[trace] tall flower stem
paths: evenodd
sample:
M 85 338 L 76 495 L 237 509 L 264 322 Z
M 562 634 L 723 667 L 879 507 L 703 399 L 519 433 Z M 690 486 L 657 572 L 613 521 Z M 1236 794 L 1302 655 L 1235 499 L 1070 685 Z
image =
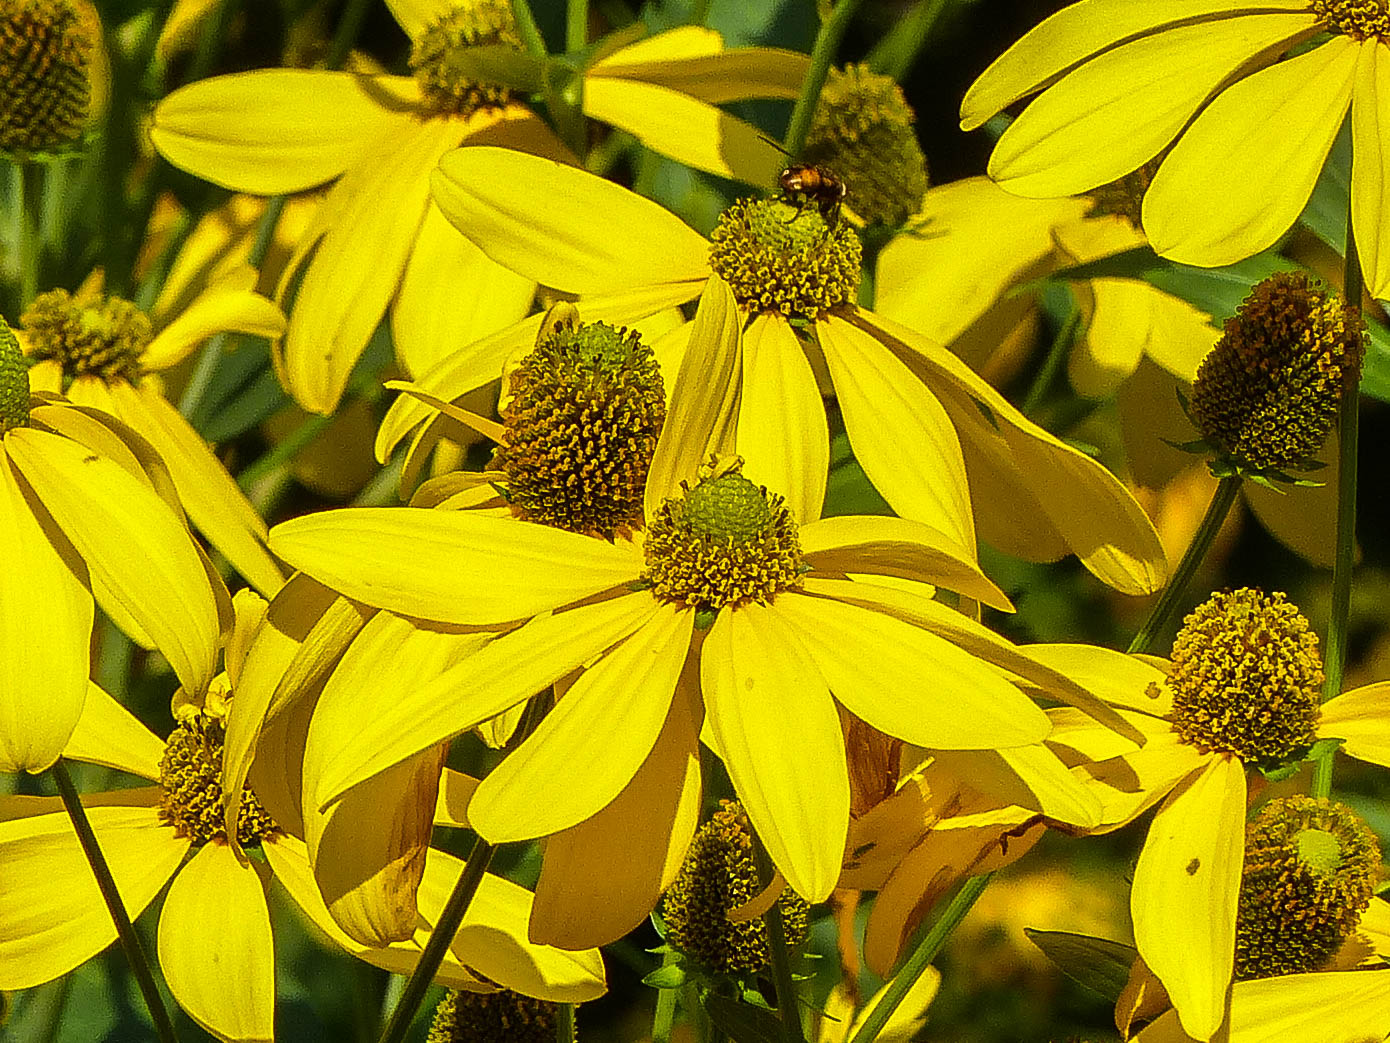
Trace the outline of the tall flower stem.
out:
M 1348 367 L 1344 370 L 1339 409 L 1339 466 L 1337 511 L 1330 616 L 1325 649 L 1322 700 L 1327 701 L 1341 692 L 1346 661 L 1352 573 L 1354 568 L 1359 428 L 1359 368 Z M 1346 236 L 1344 294 L 1348 306 L 1360 315 L 1364 287 L 1349 207 Z M 1330 794 L 1333 768 L 1333 755 L 1330 751 L 1316 764 L 1311 791 L 1313 797 L 1325 797 Z
M 782 1020 L 785 1043 L 804 1043 L 799 1001 L 791 966 L 791 960 L 780 901 L 774 901 L 763 917 L 768 936 L 771 967 L 779 1015 Z M 773 879 L 775 871 L 770 857 L 760 839 L 754 833 L 753 848 L 760 885 L 765 886 Z
M 1164 589 L 1159 600 L 1129 645 L 1128 652 L 1134 654 L 1149 652 L 1155 638 L 1169 623 L 1185 597 L 1188 585 L 1210 548 L 1238 494 L 1242 480 L 1237 473 L 1222 478 L 1185 553 Z
M 589 0 L 567 0 L 566 11 L 566 51 L 571 52 L 581 51 L 588 43 Z
M 41 246 L 40 224 L 43 202 L 43 165 L 30 161 L 19 163 L 20 196 L 18 220 L 18 240 L 20 309 L 27 308 L 38 293 Z
M 993 878 L 992 872 L 967 879 L 941 916 L 932 926 L 898 971 L 885 992 L 849 1043 L 871 1043 L 878 1035 L 911 989 L 937 956 L 950 935 L 969 911 Z
M 651 1038 L 653 1043 L 669 1043 L 673 1027 L 679 990 L 671 988 L 661 988 L 658 992 L 653 1019 Z M 676 964 L 676 955 L 672 950 L 663 955 L 662 966 L 668 967 Z
M 556 1043 L 575 1043 L 576 1037 L 575 1012 L 575 1004 L 561 1003 L 558 1010 L 556 1024 Z
M 783 147 L 792 157 L 797 157 L 804 148 L 816 107 L 831 64 L 851 20 L 862 0 L 840 0 L 820 27 L 810 58 L 810 65 L 792 114 Z
M 380 1043 L 400 1043 L 404 1040 L 440 965 L 479 887 L 497 848 L 479 838 L 468 856 L 464 869 L 433 930 L 380 1038 Z
M 144 948 L 127 913 L 118 889 L 65 763 L 60 759 L 50 769 L 81 846 L 115 926 L 120 942 L 149 1011 L 157 1034 L 162 1043 L 176 1043 L 177 1037 L 170 1017 L 154 979 Z

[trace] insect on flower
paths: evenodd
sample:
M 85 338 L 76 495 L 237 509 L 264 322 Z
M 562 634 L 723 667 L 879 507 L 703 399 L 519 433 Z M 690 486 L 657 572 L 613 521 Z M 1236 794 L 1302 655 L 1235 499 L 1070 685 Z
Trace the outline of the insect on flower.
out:
M 841 204 L 848 193 L 844 182 L 824 167 L 802 164 L 793 164 L 782 171 L 778 179 L 783 198 L 803 208 L 809 204 L 814 205 L 828 225 L 838 222 Z

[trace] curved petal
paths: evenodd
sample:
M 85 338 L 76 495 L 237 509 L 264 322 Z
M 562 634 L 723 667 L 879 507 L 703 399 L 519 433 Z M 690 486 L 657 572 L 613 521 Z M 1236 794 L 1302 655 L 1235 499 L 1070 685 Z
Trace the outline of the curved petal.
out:
M 424 376 L 461 345 L 469 345 L 514 324 L 527 314 L 535 293 L 535 284 L 496 264 L 448 222 L 431 201 L 407 262 L 390 319 L 397 355 L 411 375 Z
M 108 766 L 158 782 L 166 744 L 95 682 L 89 681 L 80 719 L 62 753 L 65 758 Z
M 222 1040 L 250 1043 L 269 1043 L 273 1039 L 275 996 L 273 939 L 263 884 L 254 868 L 240 866 L 227 844 L 212 842 L 202 846 L 176 876 L 165 901 L 158 928 L 158 951 L 161 968 L 172 995 L 195 1022 Z
M 583 101 L 584 114 L 630 133 L 651 150 L 692 168 L 760 187 L 773 185 L 787 161 L 784 153 L 756 127 L 708 103 L 671 88 L 636 79 L 591 76 L 586 77 Z
M 1033 102 L 1002 134 L 989 160 L 989 175 L 1008 190 L 1028 197 L 1053 197 L 1085 192 L 1124 176 L 1159 153 L 1182 129 L 1210 95 L 1238 69 L 1257 55 L 1276 55 L 1315 26 L 1315 15 L 1306 13 L 1260 14 L 1179 24 L 1109 49 L 1074 69 Z
M 257 590 L 271 597 L 284 583 L 284 574 L 265 548 L 266 524 L 198 432 L 152 385 L 138 389 L 122 380 L 107 385 L 116 414 L 159 449 L 190 520 Z
M 1219 331 L 1212 326 L 1209 317 L 1191 305 L 1141 281 L 1124 279 L 1095 279 L 1088 283 L 1094 299 L 1093 311 L 1081 344 L 1070 355 L 1069 372 L 1073 386 L 1083 395 L 1095 398 L 1105 397 L 1134 372 L 1143 354 L 1148 354 L 1181 379 L 1191 383 L 1201 360 L 1219 338 Z
M 626 788 L 651 751 L 669 713 L 677 681 L 690 646 L 694 619 L 693 610 L 662 604 L 643 625 L 581 674 L 526 741 L 507 755 L 483 780 L 469 808 L 470 825 L 481 837 L 494 844 L 545 836 L 574 826 L 602 810 Z M 574 764 L 587 765 L 583 772 L 573 771 Z
M 452 0 L 387 0 L 387 6 L 401 27 L 413 42 L 430 23 L 455 10 L 457 6 Z
M 710 728 L 735 789 L 761 842 L 792 888 L 809 902 L 823 901 L 833 890 L 844 852 L 848 823 L 850 795 L 841 725 L 827 686 L 796 632 L 772 607 L 750 603 L 721 612 L 707 635 L 701 654 L 701 678 Z M 785 722 L 796 721 L 797 741 L 785 742 Z
M 1236 911 L 1244 850 L 1246 787 L 1244 767 L 1234 756 L 1211 755 L 1203 769 L 1172 793 L 1156 814 L 1134 872 L 1131 906 L 1136 944 L 1145 961 L 1164 984 L 1186 1030 L 1198 1040 L 1210 1040 L 1225 1019 L 1234 961 Z
M 555 1002 L 578 1003 L 597 998 L 607 990 L 601 954 L 595 948 L 571 952 L 528 942 L 526 928 L 533 900 L 531 892 L 494 874 L 486 874 L 449 949 L 461 963 L 491 981 L 530 996 Z M 420 891 L 421 914 L 431 923 L 436 920 L 464 867 L 460 859 L 432 850 Z
M 885 614 L 835 600 L 798 595 L 789 591 L 778 597 L 771 609 L 797 636 L 837 700 L 852 713 L 883 732 L 919 746 L 947 749 L 991 749 L 1040 742 L 1050 729 L 1046 714 L 988 665 L 932 633 Z
M 195 348 L 216 334 L 226 332 L 238 332 L 271 339 L 281 336 L 286 328 L 285 315 L 274 302 L 248 289 L 213 286 L 198 297 L 151 340 L 141 355 L 140 361 L 145 370 L 162 370 L 177 364 Z
M 1339 738 L 1345 740 L 1339 751 L 1358 759 L 1385 766 L 1390 766 L 1390 697 L 1390 682 L 1379 682 L 1344 693 L 1323 704 L 1318 732 L 1320 737 Z
M 1382 242 L 1390 216 L 1386 212 L 1387 194 L 1390 190 L 1390 173 L 1387 169 L 1386 138 L 1390 131 L 1390 52 L 1377 41 L 1359 49 L 1352 103 L 1352 159 L 1351 192 L 1352 223 L 1367 291 L 1375 298 L 1390 297 L 1390 242 Z
M 79 721 L 87 691 L 94 606 L 84 563 L 63 541 L 66 556 L 54 548 L 10 465 L 7 436 L 0 446 L 0 545 L 6 548 L 6 563 L 0 570 L 0 772 L 43 771 L 57 761 Z
M 830 438 L 822 398 L 817 381 L 795 332 L 780 313 L 765 313 L 755 318 L 743 335 L 743 372 L 739 395 L 736 452 L 745 459 L 744 476 L 785 497 L 794 519 L 803 524 L 817 520 L 821 516 L 829 468 Z
M 704 714 L 697 683 L 681 683 L 653 750 L 622 792 L 602 810 L 575 826 L 546 838 L 529 933 L 536 942 L 571 949 L 607 944 L 622 937 L 645 920 L 676 875 L 697 824 L 701 794 L 699 734 Z
M 440 622 L 481 625 L 514 621 L 632 582 L 643 568 L 639 550 L 624 541 L 616 544 L 554 528 L 483 513 L 407 508 L 349 508 L 303 516 L 278 525 L 269 535 L 273 552 L 336 591 L 376 607 Z
M 410 77 L 366 76 L 340 72 L 279 69 L 239 73 L 200 81 L 176 90 L 156 106 L 150 134 L 157 150 L 175 166 L 227 188 L 265 195 L 300 191 L 333 179 L 363 160 L 380 138 L 400 129 L 420 112 L 420 89 Z
M 1023 647 L 1029 656 L 1074 680 L 1109 703 L 1156 717 L 1166 717 L 1172 710 L 1172 693 L 1167 684 L 1167 673 L 1140 658 L 1100 646 L 1081 644 L 1034 644 Z
M 0 889 L 0 920 L 6 927 L 0 934 L 0 989 L 25 989 L 55 979 L 83 963 L 116 940 L 116 931 L 65 811 L 10 819 L 4 804 L 0 802 L 0 871 L 5 883 Z M 125 805 L 88 806 L 87 813 L 130 917 L 136 919 L 174 873 L 190 844 L 174 836 L 173 830 L 160 821 L 158 804 L 164 793 L 158 787 L 121 794 Z
M 799 95 L 810 63 L 808 55 L 794 51 L 762 47 L 722 49 L 722 40 L 715 31 L 693 26 L 682 26 L 652 36 L 619 50 L 597 62 L 589 69 L 585 92 L 598 77 L 633 79 L 662 86 L 713 104 L 756 98 L 796 99 Z
M 1273 244 L 1292 224 L 1305 205 L 1349 107 L 1360 45 L 1347 36 L 1335 35 L 1315 49 L 1252 74 L 1221 93 L 1194 121 L 1164 160 L 1143 199 L 1143 227 L 1158 255 L 1183 263 L 1212 267 L 1236 262 Z
M 801 549 L 808 563 L 818 570 L 833 573 L 873 573 L 925 581 L 956 591 L 1002 611 L 1014 610 L 1008 598 L 981 572 L 973 560 L 959 557 L 948 539 L 930 526 L 906 519 L 884 516 L 837 516 L 802 525 L 800 536 Z
M 369 155 L 345 175 L 340 187 L 348 195 L 313 257 L 297 292 L 283 349 L 286 385 L 299 403 L 310 412 L 329 413 L 336 407 L 348 377 L 396 291 L 428 206 L 429 176 L 440 156 L 458 144 L 470 127 L 464 121 L 432 120 L 411 124 L 398 133 L 387 135 Z
M 1067 769 L 1058 757 L 1047 746 L 1036 744 L 1000 750 L 998 755 L 1033 798 L 1023 806 L 1034 805 L 1051 820 L 1089 829 L 1102 821 L 1102 805 L 1096 794 Z
M 962 561 L 973 562 L 976 558 L 975 531 L 964 459 L 954 425 L 939 401 L 892 353 L 871 335 L 833 315 L 816 326 L 855 456 L 869 478 L 899 516 L 925 523 L 948 538 L 947 550 Z
M 541 284 L 574 293 L 615 293 L 632 287 L 699 280 L 709 275 L 707 241 L 657 204 L 586 171 L 518 151 L 489 147 L 464 147 L 444 156 L 432 181 L 434 198 L 444 215 L 496 262 Z
M 187 692 L 203 692 L 213 676 L 221 626 L 216 601 L 198 552 L 183 524 L 149 486 L 135 479 L 121 466 L 69 439 L 34 429 L 15 429 L 6 436 L 6 448 L 20 470 L 87 563 L 95 582 L 101 582 L 165 655 Z
M 875 314 L 859 308 L 855 320 L 876 330 L 921 369 L 928 383 L 950 415 L 961 441 L 983 540 L 1035 560 L 1049 560 L 1048 548 L 1030 550 L 1010 529 L 1016 527 L 1029 532 L 1029 511 L 1040 513 L 1087 569 L 1113 588 L 1132 595 L 1157 591 L 1168 572 L 1162 545 L 1151 522 L 1126 488 L 1101 464 L 1035 425 L 949 351 Z
M 1042 22 L 991 64 L 969 88 L 961 105 L 961 128 L 972 131 L 1006 106 L 1055 80 L 1073 66 L 1118 42 L 1163 31 L 1165 26 L 1190 19 L 1208 21 L 1238 13 L 1244 8 L 1266 11 L 1275 10 L 1306 11 L 1306 0 L 1155 0 L 1136 5 L 1126 0 L 1084 0 L 1067 6 Z
M 657 604 L 648 593 L 639 593 L 540 618 L 490 643 L 485 648 L 363 720 L 349 735 L 339 735 L 337 747 L 322 766 L 317 795 L 318 807 L 325 806 L 352 787 L 400 761 L 479 724 L 531 696 L 631 634 L 657 611 Z

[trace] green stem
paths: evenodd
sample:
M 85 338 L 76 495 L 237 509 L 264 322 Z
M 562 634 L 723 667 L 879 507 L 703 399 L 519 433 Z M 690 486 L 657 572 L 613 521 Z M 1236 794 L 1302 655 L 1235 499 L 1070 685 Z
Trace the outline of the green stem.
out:
M 783 146 L 789 155 L 796 158 L 802 152 L 828 71 L 849 24 L 862 0 L 838 0 L 829 17 L 821 25 L 810 58 L 810 66 L 791 117 Z
M 162 1043 L 176 1043 L 177 1038 L 173 1025 L 154 979 L 142 944 L 127 913 L 108 864 L 102 852 L 65 763 L 60 758 L 50 769 L 75 830 L 87 861 L 92 871 L 115 926 L 121 944 L 148 1008 L 157 1034 Z
M 652 1029 L 652 1043 L 669 1043 L 672 1031 L 678 996 L 678 990 L 673 988 L 658 989 Z M 663 955 L 662 968 L 674 965 L 677 959 L 675 951 L 668 951 Z
M 575 1043 L 577 1035 L 575 1017 L 575 1005 L 568 1003 L 561 1004 L 557 1013 L 556 1030 L 556 1043 Z
M 462 873 L 433 930 L 380 1038 L 380 1043 L 402 1043 L 420 1007 L 438 969 L 478 889 L 497 848 L 478 837 L 468 857 Z
M 511 0 L 511 7 L 520 39 L 524 49 L 531 57 L 543 60 L 548 59 L 549 55 L 543 38 L 536 23 L 529 4 L 526 0 Z
M 913 986 L 934 960 L 949 937 L 988 885 L 994 874 L 989 873 L 967 879 L 949 905 L 912 952 L 894 977 L 884 994 L 849 1043 L 870 1043 L 876 1038 Z
M 1339 465 L 1337 514 L 1330 613 L 1324 662 L 1324 681 L 1321 695 L 1324 702 L 1340 694 L 1346 665 L 1351 586 L 1356 538 L 1355 528 L 1358 478 L 1359 407 L 1359 369 L 1345 367 L 1339 407 Z M 1347 223 L 1344 280 L 1344 295 L 1349 307 L 1360 313 L 1364 288 L 1357 247 L 1349 210 Z M 1316 764 L 1311 792 L 1314 798 L 1330 795 L 1334 760 L 1330 752 Z
M 372 5 L 371 0 L 348 0 L 347 6 L 343 13 L 324 63 L 326 70 L 337 70 L 343 65 L 358 38 L 366 16 Z
M 42 211 L 44 173 L 42 164 L 31 162 L 21 162 L 19 166 L 20 194 L 18 243 L 20 304 L 21 309 L 27 309 L 38 293 L 41 246 L 40 222 Z
M 703 26 L 708 19 L 711 6 L 711 0 L 694 0 L 689 24 L 696 26 Z
M 948 0 L 921 0 L 916 6 L 890 29 L 868 55 L 866 62 L 874 71 L 901 82 L 929 37 L 947 6 Z
M 780 901 L 774 901 L 763 917 L 768 936 L 771 967 L 779 1017 L 782 1021 L 785 1043 L 804 1043 L 799 1000 L 791 965 L 791 958 Z M 760 886 L 765 886 L 773 879 L 775 871 L 772 861 L 759 837 L 755 834 L 753 838 L 754 855 Z
M 252 463 L 236 477 L 242 490 L 249 493 L 259 482 L 287 463 L 328 428 L 334 417 L 310 413 L 299 426 L 273 448 Z
M 1185 598 L 1188 585 L 1210 548 L 1238 494 L 1242 481 L 1240 475 L 1229 475 L 1221 479 L 1195 534 L 1178 566 L 1167 583 L 1158 602 L 1129 645 L 1128 652 L 1137 654 L 1149 652 L 1154 640 L 1165 628 Z
M 1055 382 L 1079 329 L 1081 318 L 1079 310 L 1073 310 L 1055 336 L 1046 356 L 1022 404 L 1021 411 L 1031 419 Z
M 589 0 L 568 0 L 566 11 L 566 51 L 573 53 L 581 50 L 588 44 Z

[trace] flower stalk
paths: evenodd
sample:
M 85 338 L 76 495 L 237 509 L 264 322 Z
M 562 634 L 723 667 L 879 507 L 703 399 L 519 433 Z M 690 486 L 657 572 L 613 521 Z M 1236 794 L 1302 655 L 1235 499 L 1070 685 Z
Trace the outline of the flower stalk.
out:
M 814 44 L 808 70 L 790 120 L 783 147 L 790 156 L 797 157 L 803 151 L 823 86 L 840 43 L 861 0 L 840 0 L 834 6 L 830 16 L 823 21 Z
M 791 965 L 791 958 L 784 921 L 781 902 L 773 902 L 763 918 L 767 931 L 770 961 L 779 1015 L 782 1021 L 785 1043 L 805 1043 L 800 1013 L 800 1005 Z M 764 886 L 773 879 L 775 871 L 765 847 L 754 831 L 753 836 L 753 850 L 760 883 Z

